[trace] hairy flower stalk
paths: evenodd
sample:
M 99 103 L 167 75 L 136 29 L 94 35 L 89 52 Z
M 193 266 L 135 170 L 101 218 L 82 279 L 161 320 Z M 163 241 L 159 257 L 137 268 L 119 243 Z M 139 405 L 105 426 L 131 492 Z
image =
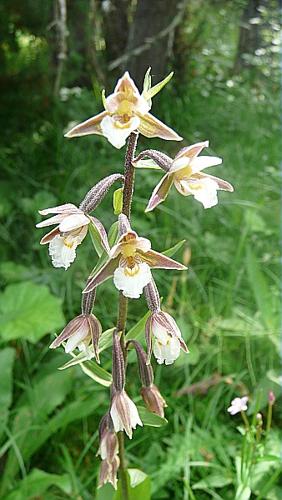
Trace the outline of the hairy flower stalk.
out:
M 127 71 L 119 80 L 113 92 L 107 97 L 101 94 L 105 110 L 75 127 L 67 133 L 65 137 L 72 137 L 96 134 L 104 136 L 115 147 L 119 149 L 127 143 L 123 174 L 119 173 L 107 176 L 90 189 L 78 206 L 68 203 L 39 211 L 41 215 L 52 215 L 48 219 L 37 224 L 38 228 L 56 226 L 42 238 L 40 244 L 48 244 L 53 265 L 67 270 L 76 257 L 76 250 L 85 238 L 89 229 L 98 255 L 98 262 L 90 276 L 82 293 L 81 314 L 71 320 L 49 347 L 53 349 L 63 345 L 66 352 L 72 354 L 77 347 L 82 353 L 76 361 L 83 366 L 83 360 L 95 357 L 99 363 L 99 340 L 102 330 L 100 322 L 92 312 L 98 286 L 111 277 L 119 294 L 118 319 L 113 333 L 111 398 L 109 410 L 101 421 L 99 431 L 99 454 L 102 460 L 99 478 L 99 487 L 109 482 L 117 489 L 117 472 L 120 480 L 123 500 L 129 500 L 124 447 L 124 431 L 131 440 L 134 428 L 143 425 L 136 406 L 125 391 L 128 344 L 132 344 L 136 350 L 140 377 L 142 385 L 141 393 L 145 406 L 152 412 L 163 418 L 166 404 L 154 382 L 153 370 L 150 362 L 152 352 L 158 363 L 169 365 L 177 359 L 181 350 L 187 353 L 188 349 L 182 337 L 180 330 L 172 316 L 161 309 L 160 297 L 153 275 L 155 269 L 187 270 L 184 265 L 157 251 L 153 250 L 149 239 L 139 235 L 131 228 L 131 212 L 135 175 L 139 168 L 160 168 L 166 173 L 154 190 L 145 211 L 153 210 L 159 203 L 165 200 L 172 185 L 184 196 L 192 195 L 207 208 L 217 204 L 217 190 L 233 191 L 232 186 L 227 182 L 202 172 L 205 168 L 220 164 L 221 158 L 206 156 L 199 156 L 203 148 L 208 146 L 208 142 L 202 142 L 182 149 L 173 159 L 164 153 L 153 149 L 147 149 L 136 155 L 136 149 L 139 133 L 149 138 L 158 137 L 168 140 L 183 140 L 178 134 L 151 114 L 152 99 L 171 79 L 172 73 L 162 81 L 151 87 L 150 68 L 145 75 L 143 90 L 141 94 Z M 119 236 L 111 248 L 103 224 L 90 213 L 96 209 L 116 180 L 123 183 L 122 209 L 118 221 Z M 147 354 L 136 340 L 125 341 L 125 334 L 129 299 L 138 299 L 144 291 L 150 313 L 145 328 L 145 338 L 147 346 Z M 228 410 L 232 415 L 240 411 L 244 415 L 247 398 L 236 398 Z

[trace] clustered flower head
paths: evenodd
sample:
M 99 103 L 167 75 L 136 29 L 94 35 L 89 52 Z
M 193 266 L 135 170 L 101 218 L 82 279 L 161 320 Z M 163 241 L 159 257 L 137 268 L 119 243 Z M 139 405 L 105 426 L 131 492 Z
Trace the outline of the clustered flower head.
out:
M 153 249 L 148 235 L 141 236 L 131 227 L 130 216 L 134 182 L 134 171 L 147 166 L 164 170 L 165 174 L 153 191 L 145 211 L 150 212 L 166 199 L 172 186 L 183 196 L 191 195 L 207 209 L 218 203 L 217 190 L 233 191 L 231 184 L 204 172 L 205 168 L 219 165 L 222 161 L 219 157 L 199 155 L 209 145 L 207 140 L 181 149 L 173 159 L 165 153 L 151 149 L 143 151 L 135 157 L 135 151 L 139 133 L 148 138 L 158 137 L 167 140 L 183 140 L 178 134 L 151 114 L 152 99 L 171 79 L 172 73 L 161 82 L 152 87 L 150 68 L 145 75 L 143 90 L 141 94 L 127 71 L 119 80 L 113 93 L 106 97 L 102 94 L 104 111 L 75 126 L 65 136 L 69 138 L 93 134 L 103 135 L 118 150 L 127 143 L 124 174 L 112 174 L 102 179 L 92 187 L 78 206 L 72 203 L 67 203 L 51 208 L 40 210 L 41 215 L 51 217 L 37 224 L 38 228 L 55 226 L 39 243 L 49 245 L 49 253 L 54 267 L 68 269 L 76 257 L 76 250 L 90 231 L 99 259 L 89 276 L 82 294 L 81 313 L 71 320 L 49 347 L 53 349 L 63 346 L 66 353 L 76 357 L 75 351 L 79 350 L 78 361 L 94 358 L 100 364 L 100 340 L 103 335 L 100 321 L 93 313 L 98 287 L 110 278 L 119 293 L 121 307 L 117 325 L 112 334 L 112 381 L 109 407 L 100 424 L 99 435 L 99 453 L 102 461 L 99 480 L 99 486 L 109 482 L 117 489 L 117 473 L 120 465 L 118 432 L 125 432 L 130 439 L 136 427 L 143 425 L 138 408 L 127 392 L 126 375 L 126 359 L 128 350 L 133 348 L 136 352 L 141 389 L 140 393 L 147 410 L 163 418 L 166 401 L 155 384 L 151 359 L 153 355 L 158 364 L 172 365 L 182 352 L 189 352 L 180 330 L 173 317 L 161 305 L 160 296 L 153 276 L 154 270 L 186 271 L 185 266 L 163 253 Z M 125 340 L 125 315 L 128 299 L 137 299 L 144 293 L 149 312 L 144 331 L 144 343 L 147 347 L 146 352 L 141 342 L 134 339 Z M 109 237 L 104 226 L 93 214 L 115 182 L 122 182 L 122 197 L 117 224 L 118 228 L 116 237 Z M 235 399 L 228 410 L 232 415 L 247 409 L 247 397 Z

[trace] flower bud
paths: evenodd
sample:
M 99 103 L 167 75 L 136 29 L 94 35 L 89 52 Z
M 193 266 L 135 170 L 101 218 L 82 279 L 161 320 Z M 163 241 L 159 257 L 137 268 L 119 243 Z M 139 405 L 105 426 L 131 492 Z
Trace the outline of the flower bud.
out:
M 151 364 L 147 361 L 147 357 L 145 352 L 141 345 L 137 341 L 133 340 L 130 340 L 129 343 L 132 343 L 136 351 L 138 362 L 139 374 L 142 385 L 148 387 L 152 385 L 154 380 L 154 377 L 152 368 Z
M 157 150 L 149 149 L 150 150 L 145 150 L 143 151 L 134 159 L 133 164 L 138 167 L 138 161 L 148 158 L 150 159 L 165 171 L 168 172 L 172 164 L 173 160 L 167 155 Z
M 271 406 L 273 406 L 276 400 L 276 399 L 275 395 L 273 391 L 269 391 L 268 396 L 268 401 Z
M 157 387 L 153 383 L 151 386 L 147 387 L 143 386 L 141 390 L 141 395 L 146 406 L 148 410 L 158 415 L 163 418 L 164 418 L 164 408 L 167 407 L 166 401 L 164 399 L 161 395 Z
M 122 236 L 128 232 L 132 231 L 131 230 L 131 227 L 128 219 L 126 215 L 122 213 L 121 213 L 118 218 L 119 228 L 119 232 L 120 236 Z
M 99 438 L 100 444 L 99 448 L 98 453 L 101 457 L 102 461 L 99 478 L 99 483 L 98 487 L 100 487 L 104 484 L 110 482 L 114 486 L 115 490 L 117 486 L 117 471 L 119 466 L 119 462 L 118 451 L 119 451 L 118 440 L 116 433 L 114 432 L 113 423 L 111 417 L 108 412 L 101 420 L 99 427 Z
M 125 381 L 125 372 L 124 359 L 119 336 L 116 329 L 113 333 L 113 344 L 112 357 L 113 355 L 112 362 L 112 369 L 113 385 L 114 391 L 121 391 L 124 389 Z
M 153 313 L 159 311 L 160 309 L 160 298 L 158 290 L 155 282 L 153 278 L 152 279 L 146 286 L 145 285 L 144 292 L 148 307 Z
M 96 184 L 86 195 L 79 207 L 81 211 L 82 209 L 86 213 L 93 211 L 98 206 L 105 196 L 112 185 L 115 181 L 123 179 L 123 175 L 119 174 L 113 174 L 106 177 Z

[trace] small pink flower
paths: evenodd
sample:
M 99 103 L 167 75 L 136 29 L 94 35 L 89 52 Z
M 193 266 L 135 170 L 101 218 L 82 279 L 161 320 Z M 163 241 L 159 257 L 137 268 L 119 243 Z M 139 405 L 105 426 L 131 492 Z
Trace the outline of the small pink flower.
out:
M 249 397 L 245 396 L 241 398 L 238 397 L 233 400 L 232 399 L 231 406 L 226 410 L 232 415 L 234 415 L 243 411 L 245 411 L 249 408 L 247 406 L 248 398 Z

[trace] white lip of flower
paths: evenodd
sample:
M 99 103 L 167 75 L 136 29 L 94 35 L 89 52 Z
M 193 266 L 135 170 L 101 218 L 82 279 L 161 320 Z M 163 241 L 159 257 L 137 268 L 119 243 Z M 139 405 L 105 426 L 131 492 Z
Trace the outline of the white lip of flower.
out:
M 62 205 L 38 211 L 41 215 L 56 214 L 46 220 L 41 222 L 36 225 L 37 228 L 41 228 L 56 224 L 57 226 L 48 233 L 41 239 L 40 244 L 49 244 L 49 251 L 54 267 L 62 267 L 67 270 L 76 257 L 76 248 L 84 239 L 87 233 L 89 223 L 93 224 L 96 228 L 101 238 L 101 243 L 107 252 L 109 251 L 105 230 L 101 224 L 96 218 L 89 215 L 85 215 L 84 211 L 71 204 Z
M 115 432 L 123 431 L 123 429 L 131 440 L 132 437 L 132 429 L 136 429 L 137 425 L 144 426 L 141 420 L 136 406 L 132 400 L 128 396 L 124 390 L 116 393 L 113 397 L 110 413 L 113 423 Z
M 186 267 L 170 258 L 151 249 L 151 242 L 147 239 L 138 236 L 134 231 L 130 230 L 121 237 L 116 245 L 111 249 L 109 256 L 109 260 L 88 283 L 84 291 L 86 293 L 92 290 L 111 276 L 113 276 L 115 285 L 117 289 L 122 291 L 123 295 L 130 298 L 139 298 L 142 293 L 144 288 L 152 279 L 150 268 L 157 268 L 185 270 Z
M 223 159 L 210 156 L 198 156 L 204 147 L 208 147 L 209 143 L 206 141 L 182 149 L 175 157 L 169 170 L 154 189 L 146 209 L 146 212 L 153 210 L 158 204 L 165 200 L 173 183 L 179 193 L 185 196 L 193 195 L 195 199 L 203 204 L 204 208 L 209 208 L 218 204 L 217 194 L 217 190 L 223 190 L 233 192 L 233 188 L 231 184 L 219 178 L 203 173 L 202 170 L 209 167 L 221 164 Z
M 248 398 L 249 397 L 245 396 L 241 398 L 238 397 L 231 401 L 231 406 L 226 410 L 232 415 L 234 415 L 243 411 L 245 411 L 249 408 L 247 406 Z
M 92 134 L 104 135 L 112 145 L 119 149 L 125 144 L 127 138 L 133 130 L 137 130 L 146 137 L 160 137 L 167 140 L 183 140 L 180 136 L 148 112 L 151 106 L 149 98 L 146 100 L 139 92 L 134 82 L 127 71 L 122 78 L 119 79 L 113 93 L 104 100 L 105 111 L 87 120 L 71 129 L 65 136 L 69 138 L 77 136 L 82 136 Z
M 153 314 L 152 319 L 151 326 L 154 339 L 153 351 L 158 363 L 161 364 L 165 363 L 167 365 L 171 364 L 179 357 L 181 347 L 185 352 L 189 352 L 186 345 L 181 337 L 181 332 L 173 318 L 168 313 L 162 312 Z

